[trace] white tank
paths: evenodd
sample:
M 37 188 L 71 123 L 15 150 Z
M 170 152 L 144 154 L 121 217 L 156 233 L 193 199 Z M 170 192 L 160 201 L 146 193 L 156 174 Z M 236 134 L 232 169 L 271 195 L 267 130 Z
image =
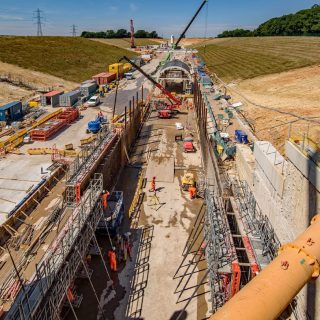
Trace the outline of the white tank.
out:
M 171 35 L 170 40 L 171 45 L 175 44 L 174 43 L 174 37 L 175 36 Z

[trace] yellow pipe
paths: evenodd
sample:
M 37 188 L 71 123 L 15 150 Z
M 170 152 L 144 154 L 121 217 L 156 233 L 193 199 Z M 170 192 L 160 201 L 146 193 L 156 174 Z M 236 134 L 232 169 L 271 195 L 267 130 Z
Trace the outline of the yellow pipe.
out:
M 320 259 L 320 213 L 312 219 L 310 227 L 301 234 L 293 243 L 283 246 L 279 251 L 279 255 L 257 276 L 245 286 L 219 310 L 209 320 L 272 320 L 277 319 L 286 308 L 292 300 L 307 283 L 312 280 L 318 278 L 320 269 L 319 265 Z

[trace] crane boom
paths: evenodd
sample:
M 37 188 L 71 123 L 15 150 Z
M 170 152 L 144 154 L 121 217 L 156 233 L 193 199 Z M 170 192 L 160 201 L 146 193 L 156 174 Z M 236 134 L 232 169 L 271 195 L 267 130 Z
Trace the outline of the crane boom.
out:
M 151 82 L 158 88 L 159 88 L 164 95 L 169 99 L 171 103 L 173 103 L 178 106 L 182 104 L 180 100 L 178 99 L 167 90 L 159 83 L 156 81 L 148 74 L 141 68 L 138 66 L 127 57 L 125 55 L 123 58 L 118 61 L 125 60 L 128 62 L 137 70 L 142 74 Z
M 180 36 L 175 45 L 175 48 L 177 48 L 180 42 L 185 35 L 188 30 L 204 6 L 208 1 L 209 0 L 204 0 L 203 2 L 189 23 Z
M 134 33 L 134 28 L 133 19 L 130 20 L 130 24 L 131 40 L 131 48 L 136 48 L 135 44 Z

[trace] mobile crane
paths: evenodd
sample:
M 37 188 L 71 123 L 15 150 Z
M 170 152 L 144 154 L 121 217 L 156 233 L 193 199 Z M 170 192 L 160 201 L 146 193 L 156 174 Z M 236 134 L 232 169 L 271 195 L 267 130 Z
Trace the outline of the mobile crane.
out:
M 118 61 L 121 62 L 122 60 L 126 60 L 129 63 L 159 89 L 167 98 L 170 102 L 170 104 L 169 105 L 165 105 L 164 104 L 163 109 L 159 110 L 159 117 L 162 118 L 170 118 L 172 114 L 173 113 L 177 112 L 177 108 L 178 110 L 182 104 L 181 100 L 174 96 L 159 83 L 156 81 L 148 74 L 141 68 L 133 62 L 128 58 L 128 57 L 124 56 Z

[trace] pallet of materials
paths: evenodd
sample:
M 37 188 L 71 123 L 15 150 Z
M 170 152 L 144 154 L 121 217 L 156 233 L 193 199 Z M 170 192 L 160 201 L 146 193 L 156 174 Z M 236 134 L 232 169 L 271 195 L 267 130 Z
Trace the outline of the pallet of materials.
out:
M 78 89 L 77 91 L 72 91 L 59 96 L 59 105 L 63 107 L 71 107 L 76 104 L 79 100 L 81 95 L 81 93 Z
M 62 120 L 69 124 L 73 122 L 79 118 L 79 110 L 76 108 L 67 108 L 61 113 L 57 116 L 57 119 Z
M 67 126 L 67 122 L 64 120 L 58 119 L 55 119 L 48 121 L 42 125 L 35 129 L 31 131 L 31 139 L 34 141 L 45 141 L 61 130 L 65 127 Z

